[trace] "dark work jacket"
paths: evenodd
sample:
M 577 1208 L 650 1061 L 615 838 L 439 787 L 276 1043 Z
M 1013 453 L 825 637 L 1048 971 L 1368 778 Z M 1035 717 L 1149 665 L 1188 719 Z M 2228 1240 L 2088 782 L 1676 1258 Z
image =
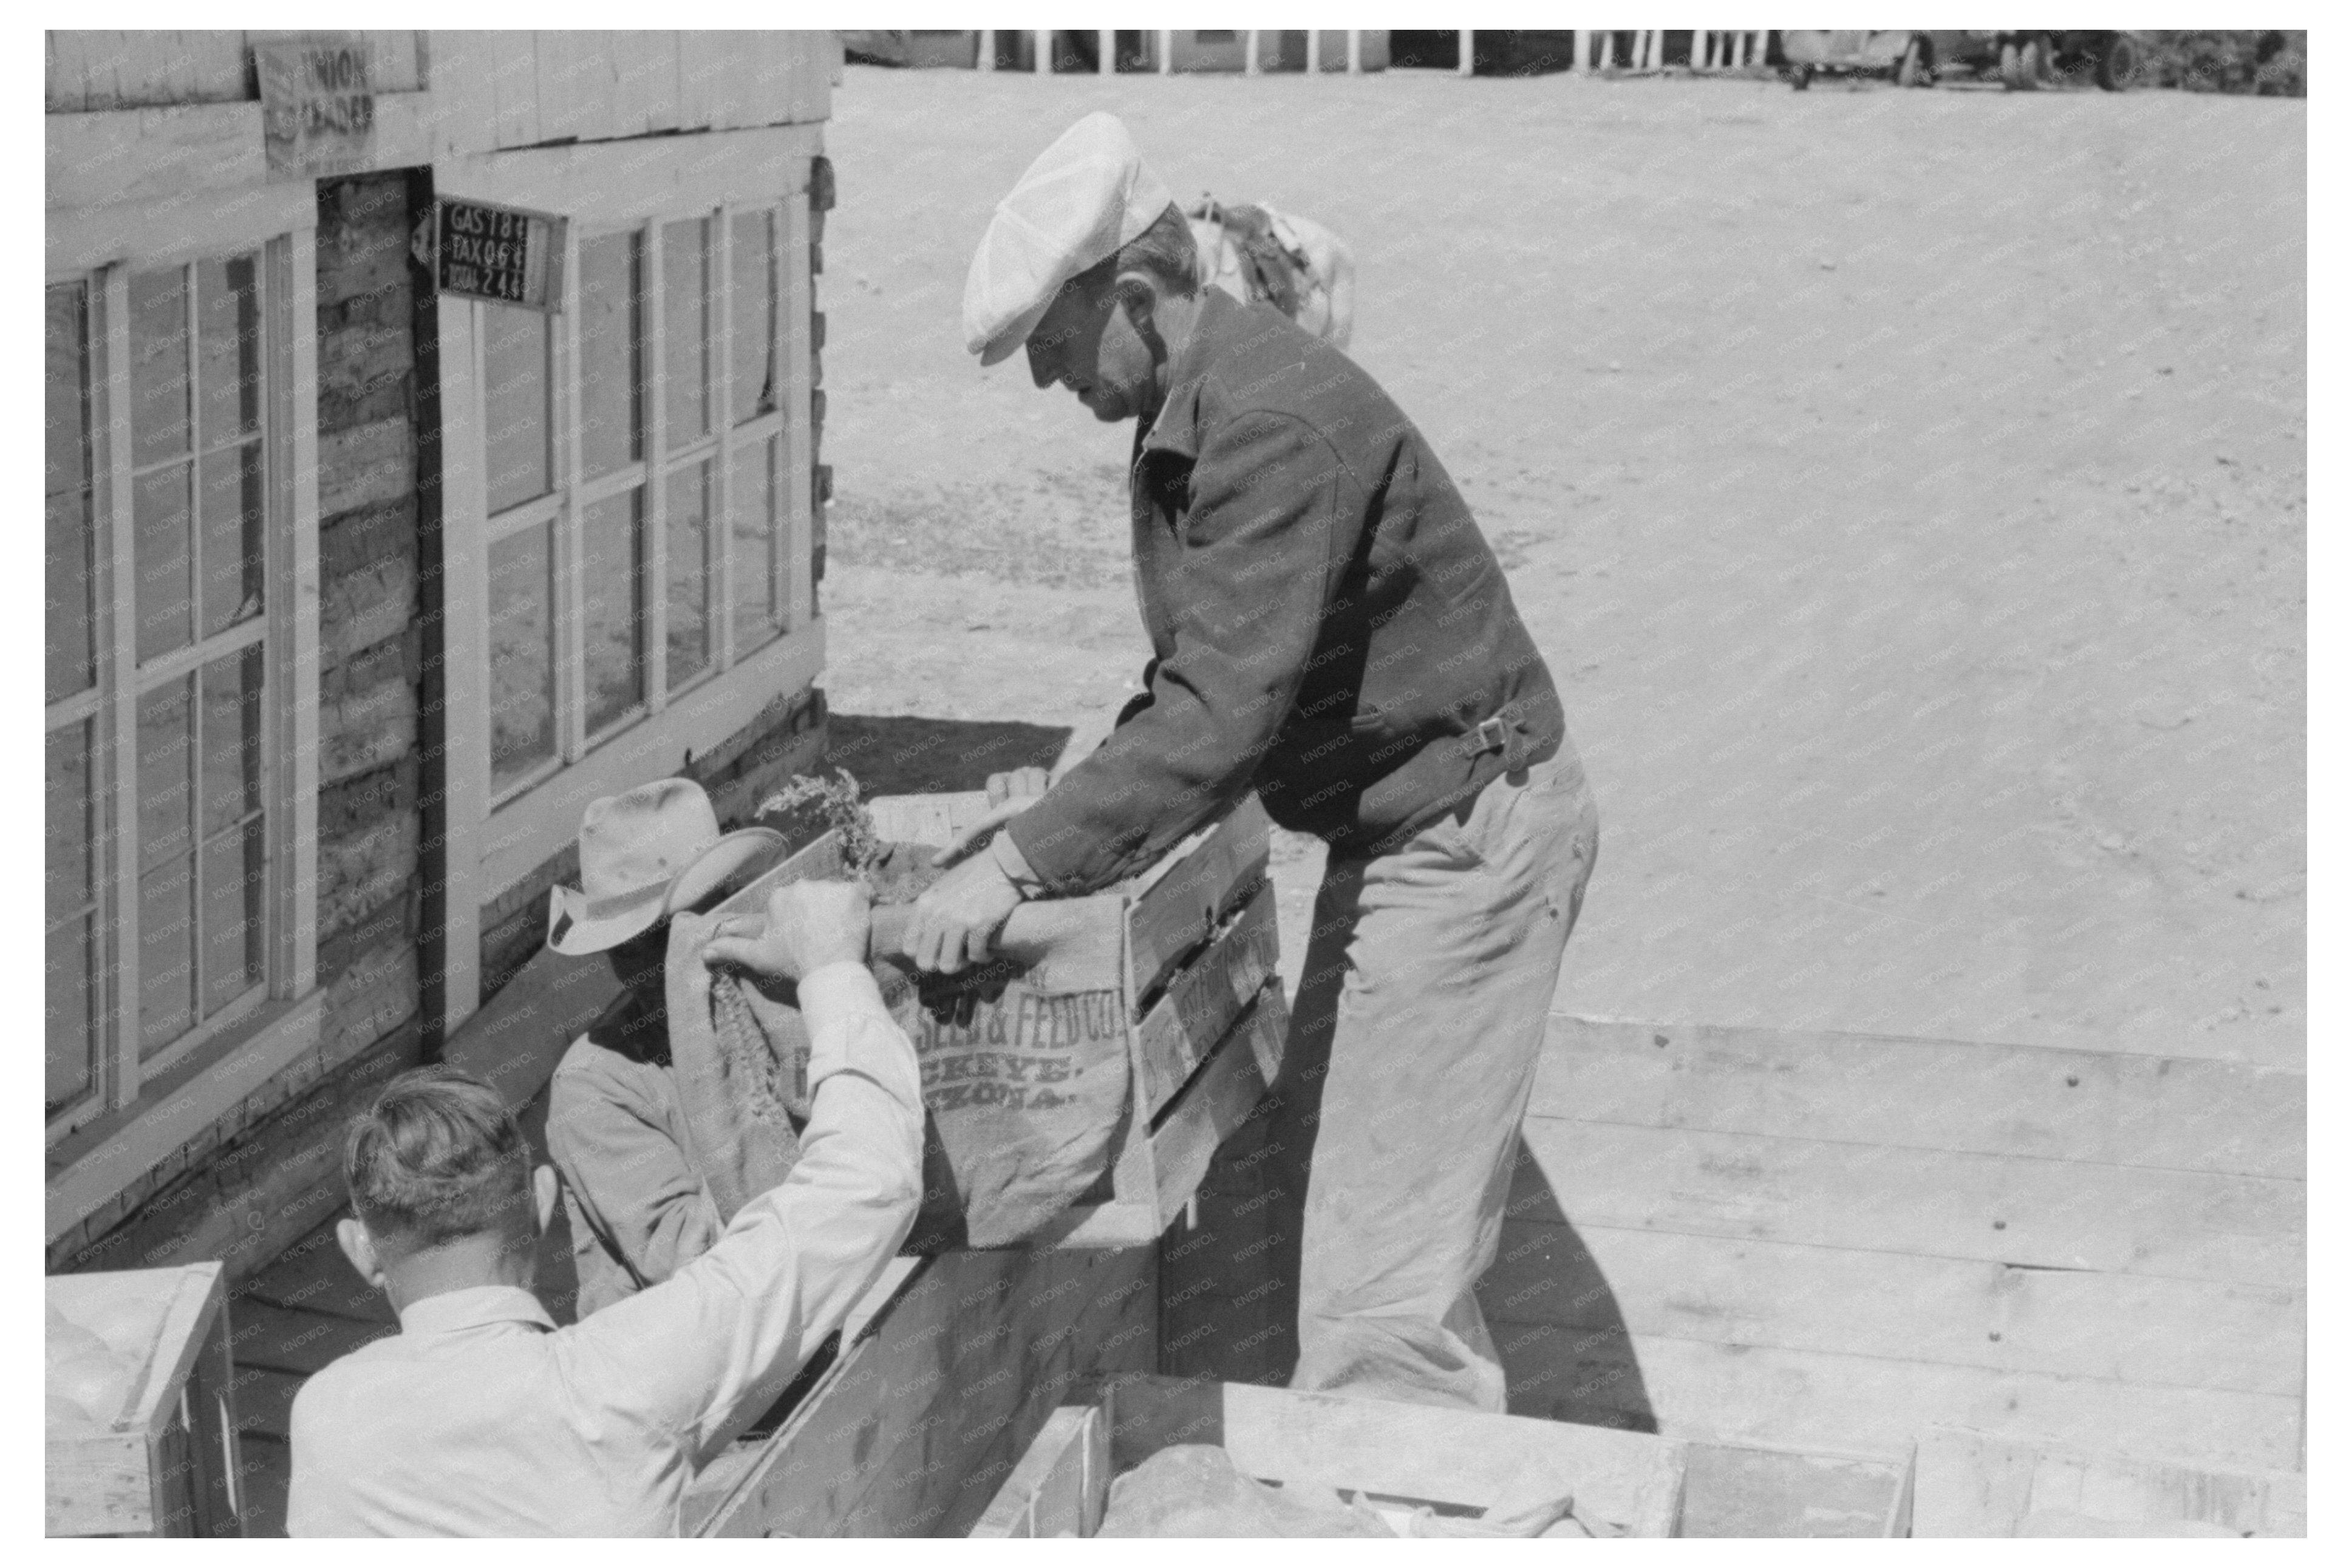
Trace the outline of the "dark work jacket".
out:
M 1363 370 L 1285 317 L 1209 289 L 1155 422 L 1138 435 L 1130 478 L 1136 588 L 1154 652 L 1140 696 L 1107 741 L 1007 828 L 1048 892 L 1092 892 L 1147 868 L 1175 843 L 1255 787 L 1277 824 L 1322 836 L 1340 854 L 1379 853 L 1466 803 L 1497 773 L 1553 755 L 1565 737 L 1562 712 L 1549 672 L 1516 611 L 1504 576 L 1467 506 L 1421 434 Z

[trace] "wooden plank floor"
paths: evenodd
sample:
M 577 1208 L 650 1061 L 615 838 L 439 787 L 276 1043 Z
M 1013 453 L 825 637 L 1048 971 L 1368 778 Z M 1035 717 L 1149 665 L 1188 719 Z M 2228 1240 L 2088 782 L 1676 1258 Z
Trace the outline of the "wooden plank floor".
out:
M 1496 1260 L 1479 1289 L 1520 1412 L 1699 1436 L 1892 1448 L 1937 1422 L 2228 1466 L 2301 1468 L 2305 1311 L 2305 1079 L 2299 1074 L 2217 1061 L 1801 1032 L 1590 1022 L 1554 1016 Z

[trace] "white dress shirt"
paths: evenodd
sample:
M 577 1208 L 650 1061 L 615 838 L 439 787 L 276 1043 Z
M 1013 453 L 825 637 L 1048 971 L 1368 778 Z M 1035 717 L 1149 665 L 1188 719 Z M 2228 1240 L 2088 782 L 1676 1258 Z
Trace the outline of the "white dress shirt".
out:
M 908 1233 L 919 1205 L 923 1113 L 916 1057 L 863 965 L 841 963 L 812 972 L 798 987 L 811 1035 L 814 1100 L 800 1161 L 784 1182 L 745 1206 L 713 1247 L 665 1281 L 560 1330 L 529 1291 L 508 1286 L 474 1287 L 415 1300 L 401 1313 L 401 1332 L 337 1360 L 305 1384 L 292 1405 L 289 1533 L 298 1536 L 610 1536 L 677 1534 L 681 1499 L 697 1468 L 767 1407 L 877 1279 Z

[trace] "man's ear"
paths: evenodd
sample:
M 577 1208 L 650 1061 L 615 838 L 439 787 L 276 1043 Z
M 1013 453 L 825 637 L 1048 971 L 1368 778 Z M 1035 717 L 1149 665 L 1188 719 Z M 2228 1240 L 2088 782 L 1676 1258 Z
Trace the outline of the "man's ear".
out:
M 337 1223 L 336 1237 L 340 1248 L 356 1272 L 371 1286 L 379 1289 L 388 1289 L 385 1272 L 378 1257 L 374 1243 L 363 1222 L 354 1217 L 345 1217 Z
M 551 1165 L 542 1163 L 534 1170 L 532 1181 L 537 1234 L 544 1235 L 551 1225 L 559 1190 L 557 1173 Z
M 1119 273 L 1113 283 L 1113 293 L 1118 305 L 1140 333 L 1152 323 L 1153 314 L 1160 298 L 1160 289 L 1151 276 L 1139 268 Z

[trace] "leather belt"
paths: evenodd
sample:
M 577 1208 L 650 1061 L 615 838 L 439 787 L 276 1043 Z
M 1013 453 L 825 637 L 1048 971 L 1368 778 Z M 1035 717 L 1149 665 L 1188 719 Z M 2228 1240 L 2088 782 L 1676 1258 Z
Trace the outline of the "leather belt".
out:
M 1513 771 L 1527 764 L 1530 749 L 1523 721 L 1507 710 L 1481 721 L 1461 739 L 1460 745 L 1465 755 L 1475 760 L 1489 752 L 1504 752 L 1507 771 Z

